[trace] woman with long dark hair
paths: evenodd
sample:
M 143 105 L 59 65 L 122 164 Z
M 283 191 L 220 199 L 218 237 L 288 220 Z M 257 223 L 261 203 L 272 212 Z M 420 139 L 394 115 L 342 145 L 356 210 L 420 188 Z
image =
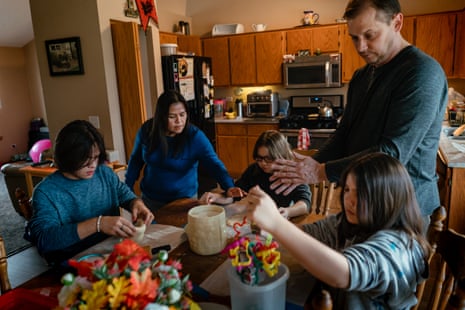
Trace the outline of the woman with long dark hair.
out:
M 353 161 L 342 174 L 341 181 L 342 188 L 341 197 L 342 212 L 331 216 L 312 224 L 307 224 L 300 229 L 279 214 L 272 199 L 259 188 L 251 189 L 246 199 L 249 205 L 249 217 L 260 227 L 268 232 L 312 275 L 325 284 L 332 293 L 334 309 L 409 309 L 417 303 L 415 292 L 418 283 L 424 280 L 428 273 L 427 259 L 430 249 L 423 232 L 424 226 L 411 179 L 405 167 L 396 159 L 384 153 L 370 153 Z
M 159 96 L 154 117 L 143 124 L 137 134 L 134 146 L 129 162 L 126 177 L 126 184 L 132 189 L 142 170 L 143 174 L 140 184 L 142 199 L 151 210 L 155 211 L 168 203 L 181 198 L 196 198 L 198 189 L 198 167 L 200 162 L 208 172 L 230 196 L 235 193 L 234 184 L 224 165 L 219 159 L 206 135 L 197 127 L 189 123 L 188 114 L 188 108 L 185 98 L 178 92 L 170 90 Z

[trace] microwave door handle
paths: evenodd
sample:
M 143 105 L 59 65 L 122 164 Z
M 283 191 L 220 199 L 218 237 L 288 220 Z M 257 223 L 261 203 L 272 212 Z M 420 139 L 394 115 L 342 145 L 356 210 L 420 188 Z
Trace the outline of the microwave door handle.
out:
M 330 86 L 331 66 L 330 62 L 328 61 L 326 61 L 325 64 L 325 81 L 326 87 L 328 87 Z

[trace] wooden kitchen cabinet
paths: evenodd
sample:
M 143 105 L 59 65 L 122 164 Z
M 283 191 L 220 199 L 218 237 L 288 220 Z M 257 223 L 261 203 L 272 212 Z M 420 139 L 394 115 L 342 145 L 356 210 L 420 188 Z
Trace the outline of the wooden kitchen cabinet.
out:
M 273 84 L 282 84 L 282 68 L 283 56 L 285 53 L 285 33 L 281 30 L 276 32 L 271 32 L 257 33 L 255 36 L 256 66 L 257 83 L 266 85 Z
M 203 46 L 203 55 L 206 57 L 211 57 L 212 61 L 212 72 L 214 79 L 214 86 L 230 86 L 230 73 L 229 50 L 229 41 L 228 37 L 224 36 L 225 37 L 208 38 L 202 40 Z
M 257 83 L 256 67 L 255 37 L 254 33 L 249 35 L 238 35 L 229 37 L 230 72 L 231 76 L 231 85 L 253 85 Z
M 339 48 L 339 25 L 332 25 L 330 26 L 317 26 L 295 29 L 286 31 L 286 54 L 296 54 L 300 50 L 308 50 L 313 56 L 318 47 L 322 53 L 338 52 Z
M 286 31 L 286 54 L 290 54 L 294 55 L 298 53 L 299 50 L 308 50 L 311 54 L 312 46 L 312 30 L 309 28 L 300 28 L 298 29 L 290 30 Z
M 315 52 L 318 48 L 323 53 L 338 52 L 339 48 L 339 25 L 332 25 L 330 26 L 319 26 L 312 29 L 313 38 L 312 45 L 312 53 L 315 54 Z
M 448 77 L 452 77 L 454 72 L 453 71 L 454 51 L 457 13 L 441 13 L 439 14 L 416 16 L 416 32 L 415 45 L 426 53 L 430 55 L 439 62 Z
M 456 36 L 455 46 L 454 69 L 454 77 L 459 78 L 465 79 L 465 10 L 457 13 Z
M 238 178 L 242 173 L 244 169 L 248 164 L 247 124 L 216 124 L 216 145 L 218 157 L 225 165 L 230 175 L 234 178 Z
M 441 153 L 439 151 L 437 158 L 437 174 L 439 178 L 438 183 L 441 204 L 447 209 L 447 227 L 453 229 L 461 234 L 465 234 L 465 168 L 457 167 L 447 167 L 445 164 L 445 160 L 441 157 Z
M 348 32 L 347 24 L 342 24 L 344 25 L 339 25 L 340 29 L 340 39 L 339 39 L 341 43 L 340 47 L 340 51 L 342 55 L 342 82 L 346 83 L 350 81 L 355 71 L 366 64 L 364 60 L 359 55 L 356 49 Z
M 163 32 L 159 33 L 160 44 L 165 44 L 169 43 L 178 45 L 177 52 L 189 53 L 193 53 L 198 56 L 202 56 L 202 51 L 200 37 L 196 35 L 185 35 Z
M 178 43 L 177 39 L 178 41 L 177 35 L 173 33 L 159 32 L 160 45 L 161 44 L 176 44 Z
M 220 159 L 225 165 L 228 171 L 233 178 L 238 178 L 254 160 L 252 155 L 254 146 L 257 138 L 264 131 L 273 129 L 278 131 L 278 124 L 256 124 L 234 123 L 235 124 L 216 123 L 216 141 L 217 153 Z
M 197 56 L 202 56 L 202 47 L 200 39 L 200 37 L 196 35 L 178 35 L 177 41 L 178 47 L 178 52 L 191 53 L 192 53 Z
M 415 38 L 414 34 L 415 26 L 415 17 L 413 16 L 406 16 L 403 21 L 403 25 L 401 31 L 401 33 L 404 39 L 405 39 L 410 43 L 414 45 L 415 45 Z

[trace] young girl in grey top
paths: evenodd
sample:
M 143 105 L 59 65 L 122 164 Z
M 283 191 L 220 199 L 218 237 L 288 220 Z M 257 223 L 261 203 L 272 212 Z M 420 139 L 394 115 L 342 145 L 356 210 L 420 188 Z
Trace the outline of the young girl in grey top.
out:
M 334 309 L 409 309 L 417 303 L 415 295 L 416 286 L 422 281 L 427 273 L 427 259 L 429 252 L 429 246 L 423 235 L 423 223 L 411 180 L 405 167 L 396 159 L 383 153 L 372 153 L 354 160 L 343 173 L 341 179 L 342 183 L 341 202 L 343 210 L 340 214 L 328 217 L 316 223 L 303 226 L 303 230 L 283 219 L 275 209 L 274 202 L 259 188 L 252 189 L 247 198 L 249 206 L 248 216 L 261 228 L 271 233 L 278 242 L 311 274 L 330 288 Z

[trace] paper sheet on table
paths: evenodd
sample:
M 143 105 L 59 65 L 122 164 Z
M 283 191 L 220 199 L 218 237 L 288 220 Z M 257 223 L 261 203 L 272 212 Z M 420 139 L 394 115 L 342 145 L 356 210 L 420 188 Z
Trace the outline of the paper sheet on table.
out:
M 286 300 L 291 303 L 299 306 L 303 306 L 315 282 L 314 278 L 302 267 L 298 263 L 288 252 L 285 248 L 280 247 L 281 257 L 281 263 L 285 264 L 289 269 L 290 275 L 287 281 L 286 296 Z M 201 287 L 210 293 L 219 296 L 230 296 L 230 291 L 227 273 L 227 268 L 231 268 L 231 260 L 226 260 L 223 264 L 218 267 L 211 275 L 200 284 Z
M 167 225 L 157 224 L 153 224 L 146 228 L 144 237 L 141 243 L 142 246 L 149 246 L 152 248 L 160 246 L 169 244 L 172 250 L 178 246 L 182 243 L 187 240 L 185 234 L 184 229 L 178 227 Z M 76 259 L 89 254 L 108 254 L 112 252 L 113 248 L 116 243 L 120 242 L 121 238 L 111 237 L 89 248 L 78 254 L 72 258 Z
M 461 152 L 465 153 L 465 146 L 461 144 L 454 142 L 452 142 L 452 144 L 455 148 Z

